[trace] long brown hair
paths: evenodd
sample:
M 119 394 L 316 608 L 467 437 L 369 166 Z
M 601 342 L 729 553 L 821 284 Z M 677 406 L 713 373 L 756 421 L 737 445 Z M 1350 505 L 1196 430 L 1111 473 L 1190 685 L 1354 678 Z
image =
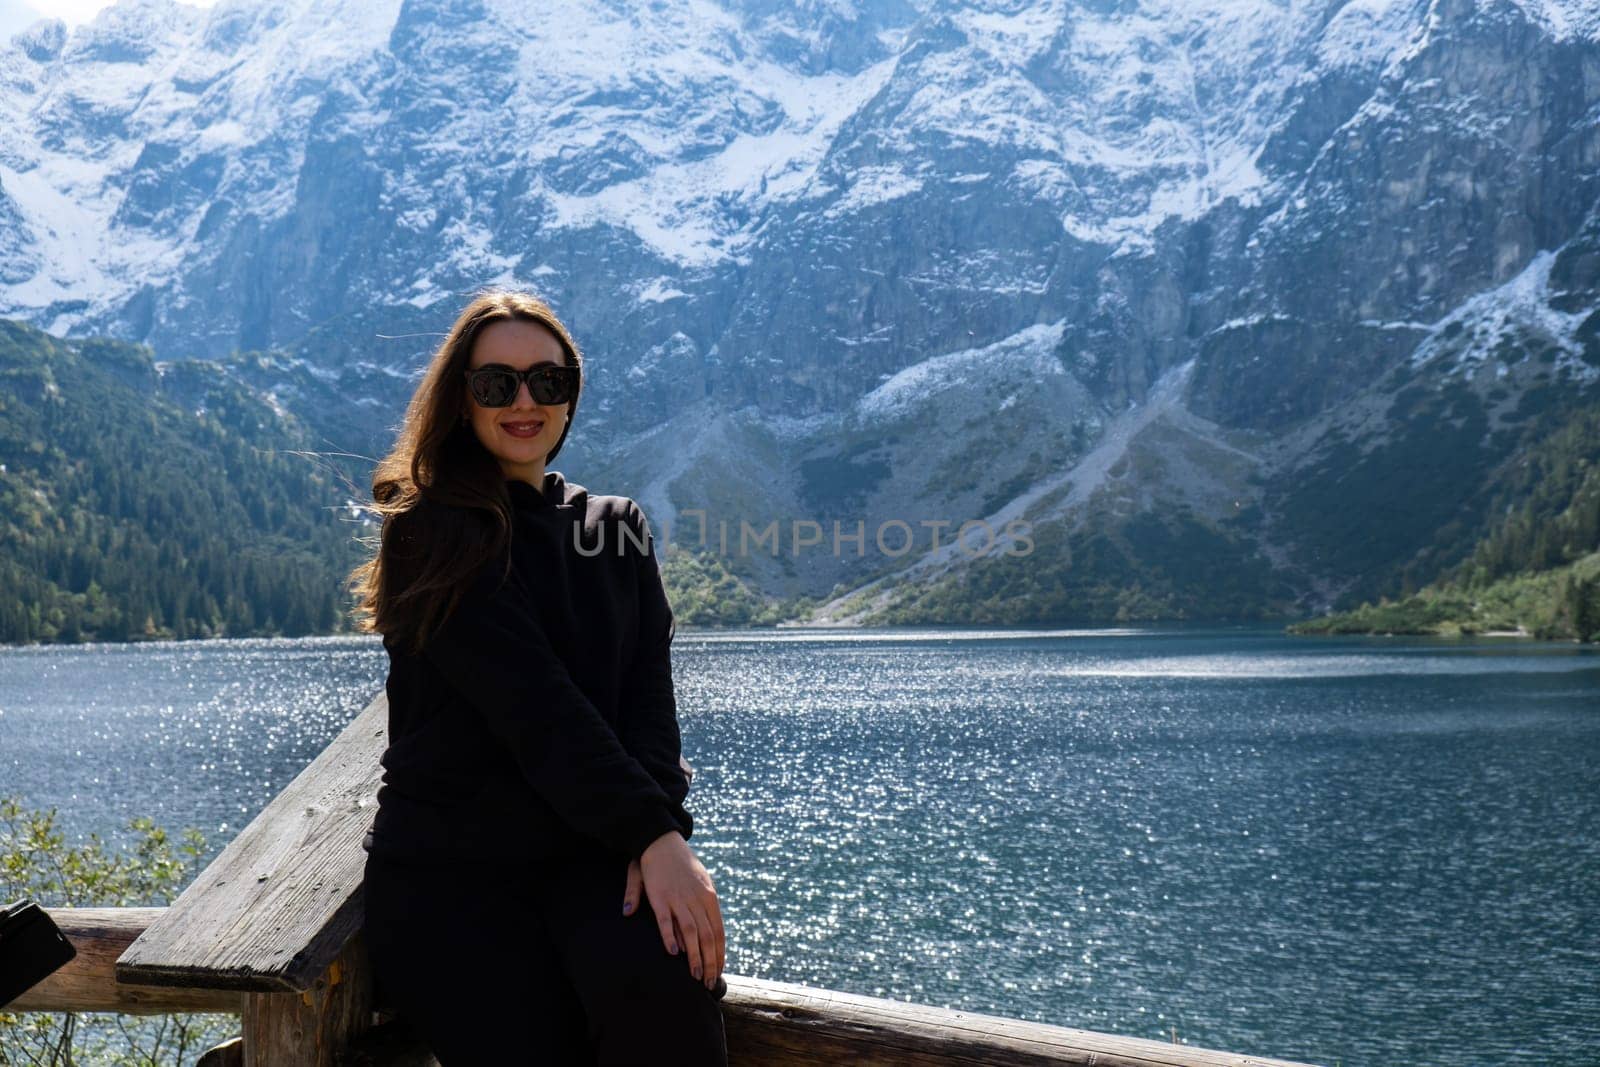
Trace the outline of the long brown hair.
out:
M 468 400 L 464 378 L 478 334 L 491 323 L 515 318 L 544 325 L 559 339 L 567 365 L 580 367 L 580 387 L 572 399 L 561 437 L 545 458 L 548 464 L 566 440 L 581 391 L 582 356 L 568 331 L 545 302 L 530 293 L 493 288 L 476 296 L 463 310 L 433 356 L 408 405 L 394 445 L 373 472 L 371 509 L 383 517 L 375 555 L 350 573 L 348 583 L 356 597 L 357 629 L 396 638 L 414 654 L 452 613 L 469 578 L 488 561 L 502 558 L 509 570 L 510 500 L 503 472 L 461 414 Z

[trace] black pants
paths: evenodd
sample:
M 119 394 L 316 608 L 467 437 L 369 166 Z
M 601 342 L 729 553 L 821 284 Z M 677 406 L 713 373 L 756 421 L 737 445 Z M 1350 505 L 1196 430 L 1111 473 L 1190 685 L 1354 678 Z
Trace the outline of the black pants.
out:
M 365 869 L 365 939 L 379 1005 L 395 1011 L 431 1049 L 442 1067 L 512 1064 L 587 1065 L 673 1065 L 726 1067 L 727 1056 L 720 1002 L 690 973 L 687 953 L 667 954 L 647 898 L 630 917 L 621 914 L 628 862 L 599 852 L 551 860 L 473 867 L 401 863 L 369 853 Z

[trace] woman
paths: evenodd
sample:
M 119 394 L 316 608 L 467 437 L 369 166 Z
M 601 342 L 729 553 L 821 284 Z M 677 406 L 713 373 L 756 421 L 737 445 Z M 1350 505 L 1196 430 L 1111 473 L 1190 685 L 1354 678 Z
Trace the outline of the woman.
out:
M 435 354 L 409 405 L 394 448 L 374 473 L 373 496 L 384 525 L 375 557 L 352 574 L 369 629 L 382 633 L 388 654 L 389 741 L 366 862 L 364 934 L 380 1003 L 406 1018 L 444 1066 L 494 1063 L 726 1064 L 720 1007 L 725 940 L 718 898 L 706 870 L 687 845 L 691 832 L 670 662 L 674 626 L 644 515 L 627 497 L 593 495 L 545 467 L 567 439 L 582 385 L 582 359 L 569 333 L 546 304 L 528 294 L 491 290 L 468 304 Z

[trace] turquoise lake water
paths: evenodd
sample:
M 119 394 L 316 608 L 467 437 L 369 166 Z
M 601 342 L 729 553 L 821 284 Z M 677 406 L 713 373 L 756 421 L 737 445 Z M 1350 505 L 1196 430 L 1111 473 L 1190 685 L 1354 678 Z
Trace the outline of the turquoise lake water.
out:
M 1516 640 L 1313 639 L 1249 630 L 679 632 L 674 659 L 686 756 L 697 771 L 688 805 L 698 821 L 691 844 L 716 881 L 728 930 L 730 972 L 1077 1027 L 1329 1064 L 1597 1064 L 1600 1045 L 1600 651 Z M 148 814 L 172 831 L 197 825 L 217 851 L 381 689 L 387 660 L 374 638 L 0 648 L 0 792 L 58 812 L 69 831 L 117 836 L 130 817 Z

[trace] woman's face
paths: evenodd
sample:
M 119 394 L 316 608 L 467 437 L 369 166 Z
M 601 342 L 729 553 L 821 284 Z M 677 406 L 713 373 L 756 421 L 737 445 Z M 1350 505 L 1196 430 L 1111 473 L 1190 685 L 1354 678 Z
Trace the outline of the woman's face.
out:
M 542 405 L 534 401 L 525 382 L 521 382 L 514 403 L 504 408 L 481 407 L 467 390 L 465 411 L 479 441 L 498 461 L 507 479 L 519 479 L 542 489 L 546 457 L 560 439 L 569 414 L 570 404 Z M 469 370 L 495 363 L 523 370 L 540 363 L 564 363 L 564 352 L 556 335 L 542 324 L 520 319 L 502 319 L 480 330 L 473 345 Z

